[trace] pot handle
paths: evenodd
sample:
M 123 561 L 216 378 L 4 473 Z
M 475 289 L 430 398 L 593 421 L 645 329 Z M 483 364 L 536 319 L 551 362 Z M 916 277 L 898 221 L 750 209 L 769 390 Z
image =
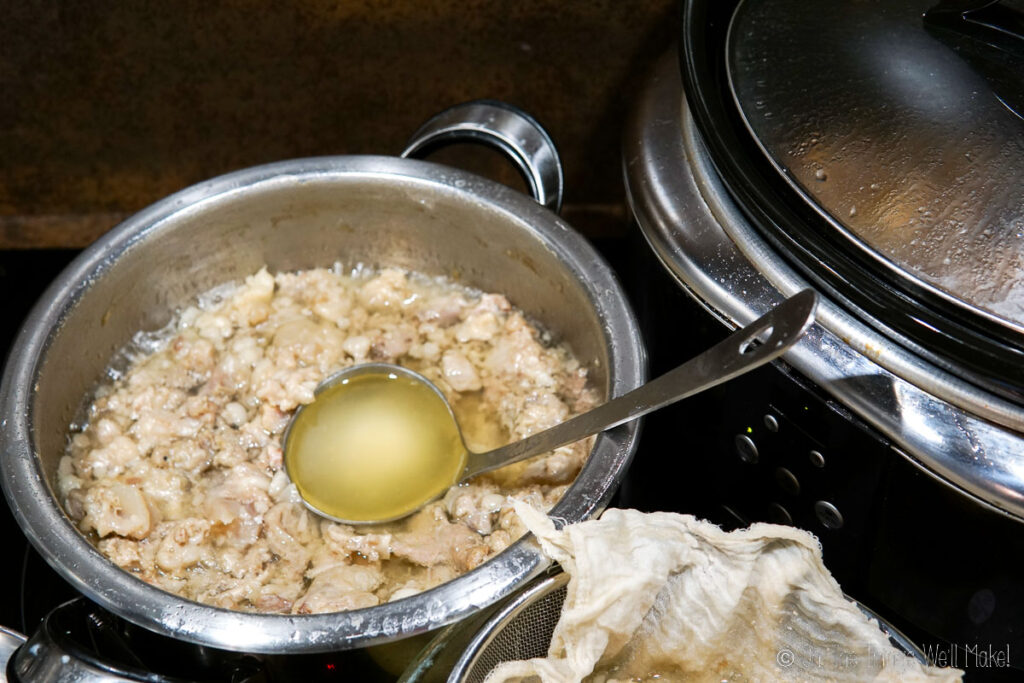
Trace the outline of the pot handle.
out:
M 476 100 L 454 106 L 434 116 L 414 133 L 401 156 L 407 158 L 419 158 L 443 146 L 458 142 L 473 142 L 485 144 L 501 151 L 518 168 L 536 201 L 555 212 L 560 211 L 563 191 L 563 170 L 556 147 L 545 129 L 532 117 L 514 106 L 494 100 Z

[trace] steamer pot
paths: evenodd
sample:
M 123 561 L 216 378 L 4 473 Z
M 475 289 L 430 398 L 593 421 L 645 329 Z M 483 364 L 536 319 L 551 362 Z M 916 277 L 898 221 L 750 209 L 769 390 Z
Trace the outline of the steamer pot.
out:
M 547 563 L 534 543 L 524 539 L 468 574 L 421 594 L 371 608 L 321 615 L 262 615 L 209 607 L 160 591 L 114 566 L 79 533 L 56 501 L 54 480 L 69 428 L 87 397 L 137 330 L 156 330 L 168 323 L 174 311 L 214 285 L 242 278 L 266 264 L 274 272 L 340 264 L 388 265 L 453 276 L 471 287 L 500 292 L 573 350 L 605 398 L 636 388 L 645 378 L 645 355 L 635 319 L 615 276 L 592 247 L 554 213 L 561 201 L 561 168 L 550 138 L 529 116 L 498 103 L 476 102 L 445 112 L 423 126 L 408 147 L 406 157 L 451 140 L 483 141 L 501 149 L 520 166 L 538 201 L 467 172 L 419 160 L 384 156 L 338 156 L 285 161 L 235 172 L 192 186 L 139 212 L 83 252 L 51 285 L 25 321 L 6 365 L 0 402 L 3 490 L 21 528 L 46 560 L 79 591 L 117 615 L 161 634 L 225 650 L 277 654 L 333 651 L 391 641 L 441 627 L 493 603 L 539 573 Z M 551 513 L 569 522 L 599 513 L 610 499 L 636 447 L 639 425 L 631 424 L 600 434 L 581 474 Z
M 697 456 L 675 488 L 657 485 L 666 475 L 641 455 L 622 490 L 626 503 L 694 512 L 731 526 L 761 520 L 795 524 L 820 535 L 827 564 L 847 591 L 923 642 L 959 648 L 964 657 L 979 645 L 1011 648 L 1010 666 L 1021 667 L 1024 639 L 1018 617 L 1024 604 L 1024 587 L 1010 560 L 1024 554 L 1024 404 L 1009 368 L 1022 342 L 1013 313 L 1021 301 L 1013 268 L 1024 252 L 1014 232 L 1024 218 L 1024 184 L 1018 172 L 978 178 L 986 160 L 1013 168 L 1024 164 L 1024 128 L 1004 87 L 976 62 L 966 64 L 967 43 L 954 50 L 921 17 L 934 2 L 831 3 L 814 9 L 782 0 L 715 3 L 690 0 L 682 3 L 682 44 L 650 76 L 634 108 L 624 143 L 624 169 L 630 206 L 644 240 L 643 256 L 661 263 L 662 276 L 649 276 L 641 308 L 655 372 L 688 351 L 660 339 L 712 339 L 752 320 L 792 292 L 811 285 L 824 296 L 815 326 L 779 363 L 708 396 L 702 405 L 647 421 L 646 440 L 682 430 Z M 991 132 L 970 169 L 977 193 L 1003 198 L 989 205 L 953 202 L 928 225 L 898 220 L 921 217 L 914 194 L 891 193 L 886 206 L 891 252 L 869 240 L 857 218 L 874 210 L 864 197 L 924 176 L 917 190 L 948 197 L 962 183 L 958 134 L 935 133 L 941 123 Z M 970 246 L 927 254 L 941 267 L 963 265 L 976 283 L 1007 281 L 996 311 L 985 287 L 963 288 L 928 271 L 928 258 L 911 264 L 898 236 L 920 228 L 937 243 L 941 220 L 960 210 L 978 211 L 988 222 L 966 237 L 982 240 L 972 268 Z M 898 171 L 863 183 L 874 146 L 907 143 Z M 933 127 L 923 141 L 906 132 L 891 136 L 871 103 L 905 124 L 895 102 Z M 867 88 L 887 78 L 914 90 L 912 94 L 845 99 L 815 88 Z M 974 94 L 951 93 L 937 64 L 955 67 L 955 78 L 969 79 Z M 751 87 L 765 97 L 744 102 L 742 77 L 729 70 L 740 62 Z M 804 145 L 771 136 L 810 130 Z M 836 63 L 861 60 L 856 80 Z M 963 120 L 956 104 L 990 120 Z M 836 13 L 850 13 L 834 31 L 826 23 Z M 796 77 L 792 63 L 802 63 L 809 77 Z M 928 334 L 943 336 L 943 343 L 930 344 Z M 986 257 L 1010 264 L 995 269 Z M 795 96 L 782 107 L 782 90 Z M 924 61 L 930 50 L 939 62 Z

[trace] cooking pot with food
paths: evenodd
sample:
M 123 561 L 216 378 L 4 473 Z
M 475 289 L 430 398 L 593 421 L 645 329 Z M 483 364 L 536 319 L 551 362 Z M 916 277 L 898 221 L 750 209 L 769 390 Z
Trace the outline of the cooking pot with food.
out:
M 321 614 L 257 612 L 213 606 L 182 598 L 119 569 L 78 529 L 91 513 L 67 489 L 76 486 L 61 458 L 77 447 L 69 435 L 89 417 L 84 407 L 123 373 L 155 340 L 151 334 L 188 313 L 200 295 L 249 278 L 244 287 L 275 288 L 272 274 L 333 268 L 333 273 L 412 271 L 429 279 L 446 278 L 478 292 L 497 293 L 489 302 L 507 301 L 544 332 L 536 339 L 569 349 L 596 401 L 639 387 L 645 376 L 645 355 L 633 314 L 611 270 L 589 244 L 554 213 L 561 203 L 561 168 L 550 138 L 530 117 L 499 103 L 475 102 L 445 112 L 428 122 L 414 137 L 403 157 L 341 156 L 286 161 L 243 170 L 203 182 L 160 201 L 124 222 L 82 253 L 49 288 L 24 323 L 7 364 L 0 401 L 3 488 L 17 521 L 44 558 L 77 589 L 113 613 L 161 634 L 225 650 L 274 653 L 325 652 L 385 642 L 435 629 L 497 601 L 542 571 L 546 563 L 536 545 L 521 539 L 466 573 L 425 591 L 397 593 L 381 604 Z M 598 435 L 576 478 L 550 511 L 555 517 L 574 522 L 598 513 L 610 500 L 635 449 L 639 426 L 631 423 Z M 481 141 L 499 148 L 518 164 L 536 200 L 467 172 L 409 157 L 453 141 Z M 107 500 L 108 523 L 131 537 L 131 513 Z M 222 418 L 239 426 L 253 406 L 238 405 Z M 135 572 L 167 589 L 158 573 Z M 349 354 L 366 356 L 364 339 Z M 509 365 L 526 361 L 509 354 Z M 449 378 L 465 377 L 456 366 Z M 88 533 L 103 531 L 90 522 Z
M 670 485 L 657 463 L 640 458 L 623 492 L 628 503 L 692 511 L 734 526 L 762 519 L 804 526 L 821 537 L 827 564 L 850 595 L 876 608 L 919 641 L 955 644 L 963 655 L 979 645 L 1024 652 L 1019 616 L 1024 605 L 1024 586 L 1010 560 L 1024 552 L 1024 363 L 1021 229 L 1024 224 L 1024 120 L 1020 116 L 1019 2 L 843 2 L 813 7 L 784 0 L 747 0 L 719 3 L 690 0 L 681 4 L 681 44 L 651 76 L 637 102 L 625 139 L 625 174 L 631 207 L 650 254 L 664 266 L 661 283 L 652 277 L 641 309 L 655 370 L 689 351 L 662 340 L 705 339 L 753 319 L 788 294 L 810 285 L 824 296 L 815 326 L 780 364 L 740 380 L 683 413 L 649 421 L 647 436 L 684 430 L 696 451 L 730 455 L 699 457 Z

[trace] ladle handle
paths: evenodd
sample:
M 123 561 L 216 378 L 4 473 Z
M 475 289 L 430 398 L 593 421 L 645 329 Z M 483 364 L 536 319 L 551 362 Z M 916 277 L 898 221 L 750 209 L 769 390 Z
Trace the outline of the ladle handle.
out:
M 619 425 L 729 380 L 777 358 L 799 340 L 813 321 L 818 295 L 811 290 L 803 290 L 785 301 L 751 324 L 737 330 L 720 343 L 663 375 L 624 395 L 548 429 L 508 445 L 483 453 L 469 453 L 465 476 L 481 473 L 537 455 Z

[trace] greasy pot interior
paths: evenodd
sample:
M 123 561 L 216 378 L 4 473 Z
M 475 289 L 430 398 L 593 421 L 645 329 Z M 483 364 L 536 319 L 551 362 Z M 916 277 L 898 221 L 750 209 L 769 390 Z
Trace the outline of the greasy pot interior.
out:
M 396 266 L 434 275 L 446 275 L 480 290 L 504 293 L 559 340 L 565 340 L 590 371 L 596 387 L 605 390 L 608 359 L 601 324 L 585 290 L 548 246 L 509 225 L 522 220 L 483 203 L 415 180 L 374 176 L 279 178 L 217 196 L 168 217 L 127 248 L 121 258 L 109 263 L 83 292 L 52 337 L 39 376 L 34 408 L 36 438 L 47 478 L 51 483 L 64 447 L 66 430 L 86 396 L 102 379 L 111 360 L 138 330 L 157 330 L 168 323 L 175 310 L 217 284 L 240 280 L 266 264 L 271 271 L 287 271 L 339 263 L 347 269 L 357 265 Z

